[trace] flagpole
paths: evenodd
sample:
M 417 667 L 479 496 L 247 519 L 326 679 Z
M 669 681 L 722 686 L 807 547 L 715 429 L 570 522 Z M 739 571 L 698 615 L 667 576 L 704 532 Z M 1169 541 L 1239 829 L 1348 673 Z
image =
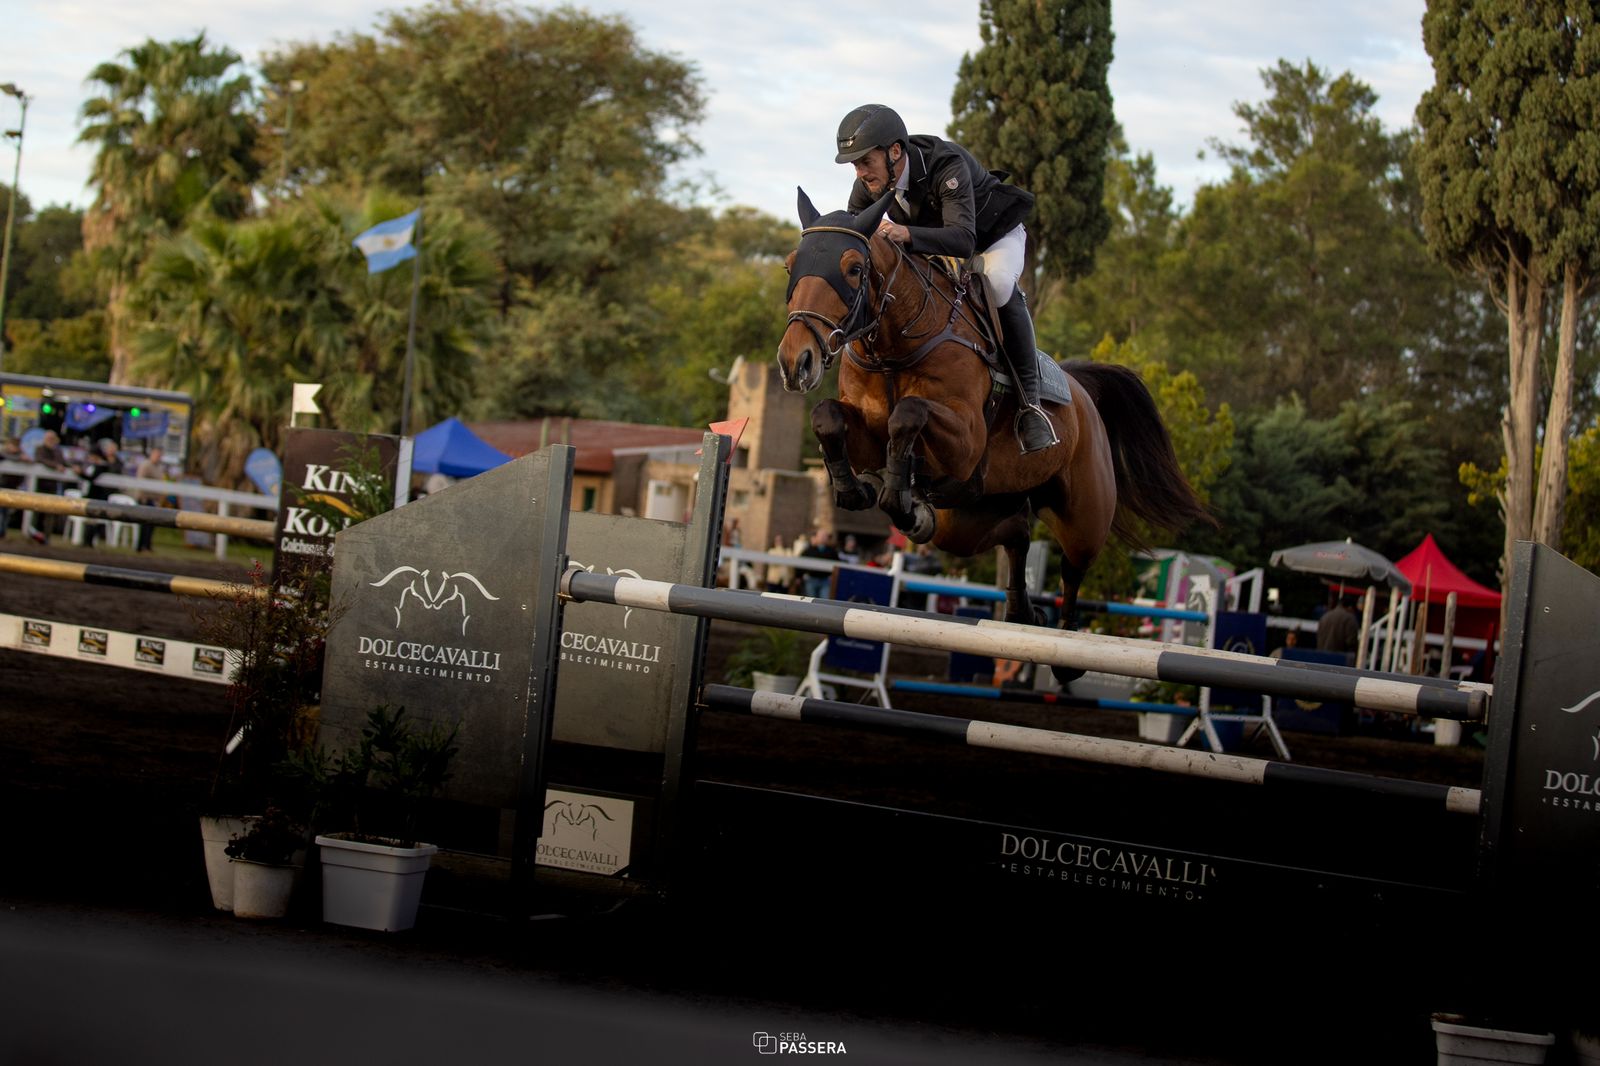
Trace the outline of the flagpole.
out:
M 412 238 L 417 252 L 413 257 L 413 277 L 404 372 L 403 396 L 399 435 L 406 437 L 409 433 L 409 419 L 411 411 L 411 397 L 413 374 L 415 332 L 420 281 L 420 265 L 422 254 L 422 219 L 419 208 L 416 228 Z

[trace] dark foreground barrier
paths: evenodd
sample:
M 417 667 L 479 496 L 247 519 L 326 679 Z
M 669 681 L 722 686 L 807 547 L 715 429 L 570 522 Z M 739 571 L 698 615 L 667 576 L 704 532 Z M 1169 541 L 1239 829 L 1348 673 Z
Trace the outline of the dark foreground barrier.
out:
M 339 534 L 334 596 L 349 607 L 330 635 L 322 721 L 330 739 L 353 739 L 371 705 L 399 701 L 449 725 L 460 720 L 465 769 L 450 786 L 453 799 L 500 815 L 472 844 L 508 859 L 524 902 L 539 884 L 661 896 L 695 868 L 743 869 L 737 856 L 852 823 L 874 844 L 850 845 L 860 862 L 888 862 L 888 841 L 912 832 L 921 856 L 939 840 L 939 881 L 1006 895 L 1046 881 L 1101 898 L 1134 898 L 1172 887 L 1158 871 L 1205 868 L 1206 890 L 1179 893 L 1184 904 L 1260 901 L 1263 892 L 1293 891 L 1390 907 L 1398 901 L 1539 888 L 1541 914 L 1594 891 L 1600 802 L 1590 795 L 1600 700 L 1600 662 L 1586 642 L 1600 627 L 1598 582 L 1546 549 L 1524 544 L 1517 553 L 1519 605 L 1508 630 L 1507 658 L 1531 665 L 1505 673 L 1492 698 L 1484 688 L 965 619 L 932 618 L 913 612 L 713 588 L 727 443 L 708 436 L 693 521 L 685 525 L 569 512 L 571 449 L 552 448 Z M 757 699 L 700 686 L 706 618 L 726 619 L 1148 677 L 1238 688 L 1487 722 L 1495 741 L 1482 791 L 1331 775 L 1289 765 L 1057 734 L 1045 737 L 963 719 L 894 719 L 901 732 L 1019 740 L 1086 764 L 1184 770 L 1138 778 L 1152 794 L 1180 774 L 1235 814 L 1193 818 L 1187 794 L 1171 800 L 1172 816 L 1141 826 L 1130 803 L 1079 796 L 998 820 L 1000 794 L 959 798 L 961 781 L 947 782 L 960 817 L 710 782 L 691 773 L 697 706 Z M 848 716 L 882 729 L 891 719 L 802 701 L 798 718 L 837 725 Z M 1246 780 L 1285 799 L 1219 798 L 1220 778 Z M 1118 876 L 1102 885 L 1062 858 L 1119 863 Z M 1122 786 L 1109 779 L 1072 776 L 1062 788 Z M 1026 839 L 1036 861 L 1020 864 L 1011 842 Z M 1301 811 L 1300 793 L 1341 797 Z M 812 842 L 821 855 L 846 843 L 835 834 Z M 1400 810 L 1426 809 L 1412 833 Z

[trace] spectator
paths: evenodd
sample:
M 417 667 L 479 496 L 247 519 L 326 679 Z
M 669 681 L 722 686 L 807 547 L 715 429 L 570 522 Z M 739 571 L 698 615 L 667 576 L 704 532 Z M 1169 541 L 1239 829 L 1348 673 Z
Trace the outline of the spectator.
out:
M 61 449 L 59 436 L 54 430 L 47 430 L 34 451 L 33 459 L 35 463 L 55 472 L 65 472 L 68 468 Z M 48 542 L 48 530 L 55 526 L 54 517 L 35 514 L 34 519 L 35 528 L 27 534 L 40 545 Z M 38 478 L 36 491 L 52 494 L 60 494 L 62 483 L 53 478 Z
M 135 476 L 142 479 L 167 481 L 170 477 L 163 461 L 163 451 L 158 447 L 152 449 L 136 468 Z M 148 523 L 139 523 L 138 530 L 137 552 L 153 551 L 152 542 L 154 526 Z M 142 490 L 138 498 L 140 503 L 149 506 L 167 506 L 170 498 L 164 494 L 148 490 Z
M 1355 652 L 1358 640 L 1359 620 L 1352 607 L 1353 602 L 1347 597 L 1339 598 L 1335 592 L 1331 605 L 1318 621 L 1317 634 L 1317 649 L 1348 654 Z
M 789 593 L 793 579 L 793 568 L 782 564 L 768 564 L 765 579 L 766 591 L 780 593 Z M 794 554 L 793 550 L 785 545 L 782 535 L 774 535 L 769 554 L 787 556 Z
M 26 458 L 21 449 L 20 442 L 15 438 L 6 438 L 0 445 L 0 462 L 21 463 L 26 462 Z M 15 490 L 23 488 L 24 483 L 22 474 L 0 474 L 0 488 Z M 0 540 L 6 536 L 10 525 L 11 513 L 10 508 L 0 507 Z
M 799 553 L 800 557 L 827 560 L 839 560 L 839 553 L 834 544 L 834 535 L 830 532 L 819 529 L 814 532 L 808 545 Z M 813 598 L 825 598 L 828 594 L 831 574 L 831 570 L 803 570 L 801 577 L 804 587 L 804 595 Z
M 114 490 L 102 480 L 106 474 L 122 474 L 122 467 L 116 441 L 110 438 L 103 438 L 92 448 L 81 470 L 82 476 L 89 485 L 88 499 L 106 501 Z M 97 540 L 106 535 L 107 525 L 102 521 L 87 522 L 87 546 L 93 548 Z
M 840 561 L 851 564 L 859 564 L 861 557 L 857 538 L 852 534 L 847 534 L 838 555 Z

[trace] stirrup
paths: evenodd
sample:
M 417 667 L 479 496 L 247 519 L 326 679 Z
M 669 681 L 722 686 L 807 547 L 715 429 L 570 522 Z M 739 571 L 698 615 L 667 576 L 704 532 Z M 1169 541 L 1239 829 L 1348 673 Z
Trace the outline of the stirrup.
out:
M 1050 420 L 1041 407 L 1036 404 L 1025 404 L 1018 410 L 1014 425 L 1014 431 L 1023 455 L 1053 447 L 1059 443 L 1059 439 Z

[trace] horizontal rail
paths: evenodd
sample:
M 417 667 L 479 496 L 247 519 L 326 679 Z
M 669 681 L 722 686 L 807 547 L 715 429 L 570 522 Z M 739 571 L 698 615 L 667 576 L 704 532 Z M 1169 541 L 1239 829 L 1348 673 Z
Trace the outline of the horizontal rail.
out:
M 1435 804 L 1450 814 L 1480 814 L 1483 795 L 1477 790 L 1256 759 L 907 711 L 746 690 L 720 685 L 707 685 L 702 691 L 702 706 L 709 709 L 796 721 L 849 726 L 940 739 L 972 746 L 1259 786 L 1301 786 L 1408 799 Z
M 265 597 L 269 588 L 163 573 L 0 553 L 0 572 L 95 584 L 134 590 L 161 592 L 184 596 L 236 596 Z
M 1489 696 L 1481 690 L 1429 685 L 1421 679 L 1398 681 L 1340 667 L 1305 668 L 1311 664 L 1093 634 L 1053 630 L 983 619 L 934 617 L 895 608 L 865 607 L 777 594 L 701 588 L 569 569 L 562 579 L 562 592 L 569 598 L 878 641 L 1187 684 L 1251 690 L 1276 695 L 1352 703 L 1358 707 L 1438 718 L 1481 720 L 1486 714 Z
M 937 694 L 1005 702 L 1037 703 L 1097 709 L 1172 714 L 1194 716 L 1199 712 L 1196 707 L 1165 703 L 1074 696 L 1065 692 L 932 682 L 907 679 L 891 679 L 890 689 L 927 694 Z
M 1208 621 L 1209 617 L 1205 612 L 1157 606 L 1144 606 L 1105 600 L 1079 599 L 1075 605 L 1083 611 L 1128 616 L 1202 622 Z M 911 578 L 903 581 L 902 586 L 905 590 L 996 602 L 1005 600 L 1007 593 L 1001 589 L 968 583 L 922 578 Z M 1063 597 L 1057 594 L 1040 593 L 1029 596 L 1032 602 L 1055 607 L 1064 606 Z
M 200 531 L 265 540 L 273 540 L 275 529 L 274 522 L 143 505 L 118 504 L 106 501 L 0 489 L 0 508 L 13 508 L 43 513 L 77 516 L 95 520 L 123 521 L 153 526 Z

